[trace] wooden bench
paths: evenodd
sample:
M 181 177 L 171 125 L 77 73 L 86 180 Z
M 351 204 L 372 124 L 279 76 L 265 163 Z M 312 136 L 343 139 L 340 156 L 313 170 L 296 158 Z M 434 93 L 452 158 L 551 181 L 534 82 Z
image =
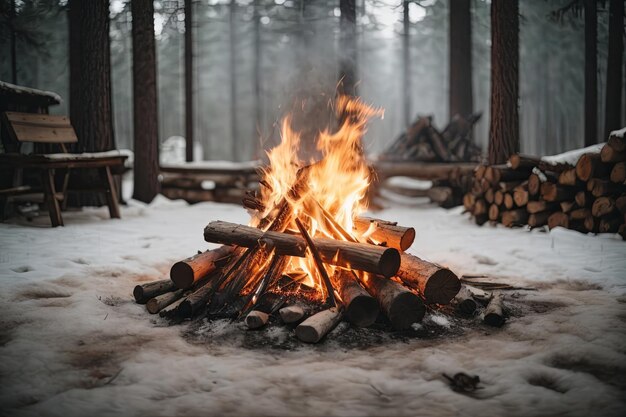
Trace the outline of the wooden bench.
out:
M 65 145 L 79 142 L 68 117 L 43 114 L 36 114 L 12 112 L 4 112 L 1 121 L 6 125 L 9 136 L 20 148 L 23 143 L 43 144 L 58 147 L 61 153 L 0 153 L 0 166 L 13 167 L 13 187 L 0 191 L 0 197 L 6 198 L 17 195 L 30 195 L 40 190 L 21 185 L 21 173 L 26 170 L 35 170 L 40 172 L 43 191 L 43 201 L 47 204 L 52 226 L 63 226 L 60 202 L 66 201 L 70 173 L 78 169 L 98 169 L 102 184 L 84 191 L 101 191 L 105 196 L 111 218 L 120 218 L 118 196 L 113 176 L 112 170 L 122 170 L 127 156 L 116 151 L 76 154 L 68 153 Z M 65 170 L 62 189 L 59 193 L 55 183 L 55 173 L 56 169 Z

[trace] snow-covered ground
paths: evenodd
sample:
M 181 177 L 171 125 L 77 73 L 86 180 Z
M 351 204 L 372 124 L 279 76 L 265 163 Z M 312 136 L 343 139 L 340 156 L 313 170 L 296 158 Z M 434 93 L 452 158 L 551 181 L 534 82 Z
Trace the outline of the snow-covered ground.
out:
M 445 333 L 450 322 L 442 316 L 430 318 L 430 325 L 444 328 L 437 337 L 385 339 L 383 343 L 349 346 L 339 341 L 347 326 L 339 326 L 322 345 L 284 349 L 280 343 L 250 346 L 240 325 L 224 322 L 204 333 L 209 324 L 203 321 L 170 326 L 132 301 L 133 285 L 165 277 L 172 263 L 209 246 L 203 241 L 203 227 L 212 220 L 247 222 L 247 214 L 240 207 L 208 203 L 192 206 L 159 198 L 148 207 L 132 201 L 122 212 L 123 220 L 109 220 L 106 208 L 64 214 L 65 227 L 52 229 L 44 215 L 31 223 L 17 219 L 0 227 L 0 415 L 47 415 L 70 416 L 107 415 L 315 415 L 438 416 L 475 415 L 488 416 L 625 415 L 626 403 L 626 243 L 613 236 L 587 236 L 559 228 L 549 233 L 475 225 L 456 209 L 448 211 L 424 204 L 419 207 L 388 209 L 375 215 L 417 228 L 417 238 L 410 252 L 446 265 L 459 274 L 486 274 L 501 282 L 538 289 L 506 293 L 523 310 L 499 330 L 479 325 Z M 461 371 L 480 376 L 483 388 L 471 396 L 453 392 L 441 376 Z M 279 340 L 293 336 L 278 326 L 265 335 Z M 225 337 L 236 333 L 245 338 Z

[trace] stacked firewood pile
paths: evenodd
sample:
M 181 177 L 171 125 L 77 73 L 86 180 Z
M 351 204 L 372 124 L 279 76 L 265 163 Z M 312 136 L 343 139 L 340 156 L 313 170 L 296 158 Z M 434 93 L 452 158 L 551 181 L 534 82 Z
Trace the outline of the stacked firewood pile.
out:
M 506 227 L 528 225 L 533 228 L 547 225 L 551 229 L 558 226 L 586 233 L 618 233 L 626 240 L 626 142 L 619 131 L 613 133 L 607 143 L 591 152 L 584 153 L 575 160 L 559 162 L 516 154 L 511 157 L 506 165 L 489 166 L 481 165 L 476 168 L 472 188 L 463 198 L 464 208 L 472 214 L 477 224 L 482 224 L 488 221 L 503 223 Z
M 503 326 L 505 319 L 504 298 L 498 287 L 490 288 L 493 292 L 486 291 L 472 281 L 461 280 L 449 269 L 404 252 L 412 243 L 415 236 L 414 229 L 377 219 L 356 217 L 354 230 L 370 230 L 372 238 L 384 239 L 386 246 L 323 238 L 311 238 L 304 228 L 299 233 L 267 230 L 220 221 L 210 222 L 204 231 L 205 241 L 225 244 L 177 262 L 171 267 L 170 278 L 135 286 L 133 294 L 137 303 L 146 305 L 148 312 L 176 322 L 197 317 L 242 319 L 250 330 L 260 328 L 267 324 L 271 316 L 279 317 L 282 322 L 295 328 L 295 336 L 305 343 L 317 343 L 343 319 L 358 328 L 374 325 L 381 311 L 392 329 L 404 330 L 421 321 L 428 309 L 437 309 L 447 306 L 465 317 L 478 317 L 491 326 Z M 321 301 L 314 296 L 318 291 L 304 284 L 301 276 L 281 273 L 288 257 L 305 257 L 310 250 L 321 271 L 325 271 L 329 265 L 339 266 L 332 275 L 322 272 L 327 299 Z M 264 265 L 257 269 L 259 260 Z M 252 282 L 252 291 L 246 291 Z
M 471 139 L 471 134 L 474 124 L 480 119 L 481 113 L 467 117 L 455 116 L 443 131 L 439 131 L 433 124 L 433 116 L 421 116 L 412 124 L 394 141 L 390 147 L 379 156 L 380 160 L 399 161 L 444 162 L 472 161 L 479 162 L 481 157 L 481 150 Z
M 434 180 L 432 186 L 426 193 L 427 197 L 433 202 L 444 208 L 451 208 L 462 204 L 464 195 L 472 190 L 474 180 L 474 176 L 472 172 L 468 172 L 459 168 L 457 168 L 450 171 L 446 179 Z
M 162 166 L 160 176 L 161 194 L 171 199 L 182 199 L 190 203 L 196 203 L 206 201 L 213 201 L 227 203 L 240 203 L 249 192 L 258 189 L 259 176 L 257 169 L 259 164 L 249 163 L 239 164 L 231 163 L 226 166 L 193 166 Z

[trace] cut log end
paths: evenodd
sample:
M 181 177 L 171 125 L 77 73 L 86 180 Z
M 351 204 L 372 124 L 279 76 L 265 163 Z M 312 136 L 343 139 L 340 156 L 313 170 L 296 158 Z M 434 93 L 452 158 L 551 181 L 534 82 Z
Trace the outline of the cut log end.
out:
M 400 246 L 402 251 L 405 251 L 410 248 L 414 241 L 416 236 L 416 233 L 414 228 L 408 228 L 404 234 L 402 236 L 400 242 Z
M 186 289 L 191 287 L 194 281 L 194 272 L 192 267 L 183 261 L 179 261 L 174 264 L 171 268 L 170 273 L 170 277 L 177 287 L 182 289 Z
M 388 309 L 387 313 L 388 317 L 394 328 L 398 330 L 404 330 L 410 328 L 413 323 L 419 322 L 423 319 L 426 310 L 424 304 L 420 298 L 415 294 L 407 291 L 395 297 Z
M 495 327 L 500 327 L 505 324 L 505 319 L 503 309 L 503 302 L 504 296 L 500 293 L 495 293 L 486 308 L 484 314 L 484 321 L 487 325 Z
M 297 306 L 289 306 L 283 308 L 279 310 L 279 314 L 283 322 L 288 324 L 298 322 L 304 317 L 305 313 L 301 307 Z
M 447 269 L 443 268 L 435 272 L 430 278 L 426 284 L 424 290 L 424 296 L 428 303 L 437 304 L 447 304 L 457 295 L 461 288 L 461 283 L 456 274 Z
M 386 277 L 391 277 L 395 275 L 398 271 L 400 267 L 401 261 L 400 254 L 397 249 L 389 248 L 384 251 L 380 259 L 380 273 Z
M 250 329 L 257 329 L 262 327 L 268 322 L 269 318 L 269 314 L 256 310 L 252 310 L 246 317 L 245 322 L 246 326 Z
M 358 296 L 352 299 L 345 312 L 346 319 L 355 326 L 362 327 L 366 327 L 371 325 L 376 321 L 379 312 L 378 303 L 375 298 L 368 295 L 366 296 Z

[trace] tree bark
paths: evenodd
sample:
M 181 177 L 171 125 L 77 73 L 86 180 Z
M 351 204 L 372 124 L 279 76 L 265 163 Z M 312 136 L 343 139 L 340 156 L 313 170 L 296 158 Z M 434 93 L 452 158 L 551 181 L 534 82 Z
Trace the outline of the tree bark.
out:
M 134 123 L 134 148 L 135 152 L 134 167 L 134 183 L 133 198 L 148 203 L 157 195 L 159 186 L 158 179 L 159 170 L 158 149 L 158 117 L 157 94 L 156 61 L 154 30 L 154 8 L 152 0 L 133 0 L 131 4 L 132 20 L 133 68 L 133 101 Z
M 193 284 L 215 270 L 219 264 L 225 263 L 231 256 L 234 252 L 234 248 L 230 246 L 223 246 L 216 249 L 204 252 L 175 263 L 170 270 L 170 278 L 177 288 L 186 289 L 190 288 Z
M 397 223 L 368 217 L 355 217 L 353 227 L 359 234 L 364 234 L 369 231 L 368 236 L 385 246 L 395 248 L 402 251 L 407 250 L 412 244 L 415 238 L 415 228 L 398 226 Z
M 337 93 L 341 95 L 347 95 L 354 96 L 358 95 L 356 86 L 357 76 L 357 56 L 356 33 L 356 13 L 355 0 L 340 0 L 340 10 L 341 14 L 340 23 L 340 49 L 339 53 L 340 57 L 339 67 L 340 67 Z
M 194 124 L 193 87 L 193 11 L 192 0 L 185 0 L 184 4 L 185 18 L 185 57 L 184 55 L 185 63 L 185 155 L 187 163 L 193 161 Z
M 597 137 L 597 110 L 598 106 L 597 89 L 597 0 L 584 0 L 585 26 L 585 67 L 584 98 L 585 114 L 584 119 L 585 123 L 584 142 L 585 147 L 592 145 L 598 142 Z
M 624 47 L 623 42 L 624 20 L 624 4 L 623 0 L 610 0 L 609 11 L 609 39 L 607 69 L 606 88 L 605 125 L 605 133 L 604 137 L 608 138 L 611 132 L 621 128 L 621 106 L 622 84 L 623 52 Z
M 236 161 L 240 160 L 240 154 L 237 106 L 238 108 L 237 97 L 236 57 L 236 36 L 235 13 L 237 8 L 237 4 L 236 0 L 231 0 L 229 14 L 229 48 L 230 90 L 230 111 L 231 133 L 231 149 L 232 159 Z
M 70 119 L 79 139 L 75 151 L 80 152 L 93 152 L 110 150 L 115 148 L 112 113 L 109 25 L 109 0 L 82 1 L 78 0 L 68 1 L 69 17 L 70 81 Z M 105 205 L 105 198 L 99 193 L 84 192 L 76 196 L 76 204 L 81 205 Z M 85 183 L 99 183 L 98 172 L 87 171 L 82 177 Z
M 409 126 L 411 122 L 411 68 L 410 45 L 410 30 L 409 7 L 410 2 L 407 0 L 403 0 L 403 27 L 402 42 L 403 62 L 402 60 L 403 68 L 403 81 L 401 87 L 403 100 L 404 122 L 405 126 Z
M 401 264 L 398 275 L 403 282 L 410 287 L 419 291 L 425 299 L 427 303 L 448 304 L 456 295 L 461 287 L 460 281 L 456 275 L 448 269 L 433 263 L 428 262 L 421 259 L 416 256 L 405 253 L 401 255 Z
M 310 317 L 296 327 L 296 336 L 302 341 L 306 343 L 317 343 L 341 321 L 342 317 L 342 312 L 335 307 L 322 311 Z
M 449 116 L 451 120 L 456 115 L 467 117 L 473 113 L 472 67 L 471 45 L 472 41 L 471 30 L 471 0 L 455 0 L 449 2 L 449 54 Z
M 519 60 L 519 13 L 518 0 L 493 0 L 491 6 L 491 24 L 492 36 L 491 59 L 491 95 L 489 145 L 489 160 L 490 164 L 504 163 L 513 154 L 519 151 L 519 127 L 518 104 L 519 74 L 518 70 Z
M 159 295 L 175 290 L 176 288 L 175 284 L 171 280 L 167 279 L 162 279 L 164 280 L 160 280 L 136 286 L 133 291 L 134 297 L 137 303 L 141 304 L 145 304 L 150 299 Z

